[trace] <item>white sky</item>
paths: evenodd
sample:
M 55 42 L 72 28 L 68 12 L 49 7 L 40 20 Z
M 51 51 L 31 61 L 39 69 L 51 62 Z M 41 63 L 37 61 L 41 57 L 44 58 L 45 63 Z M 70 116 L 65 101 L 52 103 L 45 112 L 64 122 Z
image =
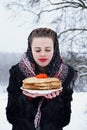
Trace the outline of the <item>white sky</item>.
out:
M 35 26 L 34 24 L 33 26 L 30 22 L 31 27 L 30 25 L 27 29 L 27 24 L 29 23 L 24 23 L 24 26 L 23 23 L 21 25 L 22 20 L 21 16 L 18 20 L 17 17 L 15 20 L 14 15 L 12 19 L 12 15 L 10 14 L 9 13 L 1 4 L 0 6 L 0 52 L 22 52 L 26 51 L 27 47 L 27 39 L 29 34 Z M 36 26 L 40 26 L 41 25 L 37 25 Z M 27 15 L 26 18 L 27 20 Z M 44 24 L 43 26 L 45 26 Z M 42 23 L 41 24 L 42 26 Z
M 33 23 L 32 25 L 32 20 L 34 23 L 33 14 L 27 14 L 29 13 L 23 14 L 25 13 L 20 12 L 20 14 L 17 14 L 17 15 L 16 19 L 15 16 L 11 15 L 11 12 L 5 9 L 2 4 L 2 1 L 0 1 L 0 52 L 22 52 L 26 51 L 27 47 L 27 40 L 28 36 L 32 30 L 33 28 L 34 30 L 35 26 L 37 27 L 44 26 L 51 27 L 54 31 L 55 29 L 55 25 L 51 25 L 50 22 L 54 17 L 55 19 L 55 15 L 57 14 L 50 14 L 49 17 L 44 14 L 43 14 L 39 24 L 34 25 L 36 24 Z M 80 51 L 85 52 L 87 51 L 86 48 L 82 49 L 77 46 L 76 45 L 75 43 L 74 52 L 78 52 L 79 49 Z M 60 50 L 61 50 L 66 53 L 68 46 L 60 46 Z M 62 22 L 60 26 L 60 27 L 62 31 L 63 26 Z M 5 1 L 7 0 L 2 0 Z M 18 16 L 19 15 L 19 18 Z
M 27 38 L 28 36 L 24 28 L 18 27 L 18 26 L 15 21 L 12 20 L 5 9 L 1 4 L 0 7 L 0 52 L 21 52 L 25 51 L 25 50 L 27 47 Z
M 2 1 L 0 1 L 0 52 L 22 52 L 26 51 L 27 47 L 27 39 L 29 34 L 32 30 L 33 29 L 39 26 L 39 27 L 42 26 L 46 26 L 44 27 L 48 26 L 49 25 L 50 28 L 52 26 L 49 23 L 49 21 L 47 26 L 47 23 L 45 19 L 42 19 L 41 23 L 39 24 L 34 25 L 32 24 L 33 16 L 32 14 L 26 14 L 26 16 L 24 15 L 23 17 L 23 14 L 18 16 L 20 17 L 15 19 L 14 15 L 12 18 L 11 12 L 7 10 L 3 7 Z M 29 21 L 27 21 L 27 19 L 29 16 Z M 3 0 L 5 1 L 7 0 Z M 26 20 L 26 24 L 25 22 Z

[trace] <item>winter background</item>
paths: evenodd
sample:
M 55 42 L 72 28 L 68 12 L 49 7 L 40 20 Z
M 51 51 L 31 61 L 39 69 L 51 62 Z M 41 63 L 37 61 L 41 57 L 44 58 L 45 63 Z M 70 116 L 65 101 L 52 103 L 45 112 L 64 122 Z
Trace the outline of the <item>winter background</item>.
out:
M 35 0 L 36 1 L 30 0 L 2 0 L 4 1 L 0 1 L 0 130 L 11 130 L 11 124 L 9 124 L 6 118 L 5 109 L 6 109 L 7 101 L 7 93 L 6 89 L 8 84 L 9 76 L 9 70 L 11 66 L 17 63 L 20 59 L 24 51 L 26 51 L 27 47 L 27 38 L 29 34 L 32 30 L 33 29 L 37 27 L 49 27 L 53 29 L 58 32 L 58 34 L 60 49 L 62 57 L 64 57 L 65 62 L 67 62 L 78 70 L 79 74 L 79 80 L 77 85 L 74 89 L 73 99 L 72 104 L 72 110 L 71 121 L 69 125 L 64 128 L 64 130 L 87 130 L 87 14 L 87 2 L 86 0 L 80 1 L 82 0 L 69 0 L 67 3 L 67 0 Z M 63 8 L 64 6 L 70 8 Z

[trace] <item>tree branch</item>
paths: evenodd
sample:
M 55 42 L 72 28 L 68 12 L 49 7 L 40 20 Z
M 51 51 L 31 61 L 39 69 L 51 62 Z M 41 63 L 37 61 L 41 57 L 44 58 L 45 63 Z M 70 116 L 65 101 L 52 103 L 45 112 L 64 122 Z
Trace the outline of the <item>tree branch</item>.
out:
M 35 15 L 37 15 L 35 12 L 28 8 L 24 8 L 27 7 L 22 4 L 18 4 L 20 3 L 12 2 L 14 3 L 9 4 L 8 3 L 6 7 L 9 9 L 10 9 L 14 6 L 15 6 L 22 9 L 24 11 L 30 12 Z
M 87 69 L 87 65 L 79 65 L 78 67 L 79 69 L 83 68 Z
M 53 7 L 53 9 L 49 9 L 45 10 L 44 8 L 44 10 L 40 10 L 40 12 L 38 13 L 35 12 L 30 9 L 29 10 L 29 6 L 28 8 L 24 8 L 30 4 L 24 5 L 25 4 L 21 4 L 21 1 L 19 4 L 16 0 L 16 2 L 12 2 L 9 4 L 7 4 L 7 7 L 10 9 L 11 6 L 15 6 L 20 7 L 25 11 L 33 13 L 33 14 L 38 16 L 37 22 L 39 19 L 41 14 L 45 12 L 50 12 L 61 9 L 66 8 L 80 8 L 81 7 L 83 9 L 87 9 L 87 7 L 85 3 L 81 0 L 77 0 L 80 2 L 73 2 L 69 1 L 54 3 L 50 1 L 52 0 L 49 0 L 49 3 L 54 6 Z M 37 3 L 41 1 L 39 0 L 35 0 L 37 1 L 29 1 L 32 2 L 34 5 L 34 2 Z M 59 7 L 54 7 L 55 6 L 57 5 Z
M 51 5 L 60 5 L 58 6 L 63 5 L 69 5 L 67 6 L 73 5 L 77 7 L 87 8 L 86 4 L 84 4 L 86 3 L 81 0 L 77 0 L 80 2 L 76 2 L 68 1 L 55 3 L 51 2 L 51 0 L 48 0 Z
M 82 28 L 84 29 L 79 28 L 75 28 L 71 29 L 71 28 L 64 31 L 60 32 L 60 35 L 59 33 L 58 38 L 63 34 L 67 32 L 78 31 L 83 31 L 81 32 L 86 31 L 87 31 L 87 29 Z
M 87 73 L 82 73 L 78 75 L 81 77 L 87 75 Z

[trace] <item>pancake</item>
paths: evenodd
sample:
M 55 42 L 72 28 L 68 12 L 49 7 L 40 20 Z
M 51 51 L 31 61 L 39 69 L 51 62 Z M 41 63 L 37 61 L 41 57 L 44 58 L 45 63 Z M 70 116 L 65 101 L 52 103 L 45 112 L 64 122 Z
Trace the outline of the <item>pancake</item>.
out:
M 31 84 L 35 83 L 33 84 L 39 83 L 37 84 L 46 83 L 55 82 L 59 82 L 61 81 L 57 78 L 52 77 L 54 78 L 50 77 L 52 78 L 48 77 L 49 78 L 38 78 L 34 77 L 30 77 L 23 80 L 24 85 L 25 84 Z
M 62 85 L 61 80 L 60 80 L 57 78 L 52 77 L 54 78 L 50 77 L 44 78 L 30 77 L 27 77 L 29 78 L 25 78 L 23 81 L 22 88 L 26 89 L 37 90 L 48 90 L 61 88 Z

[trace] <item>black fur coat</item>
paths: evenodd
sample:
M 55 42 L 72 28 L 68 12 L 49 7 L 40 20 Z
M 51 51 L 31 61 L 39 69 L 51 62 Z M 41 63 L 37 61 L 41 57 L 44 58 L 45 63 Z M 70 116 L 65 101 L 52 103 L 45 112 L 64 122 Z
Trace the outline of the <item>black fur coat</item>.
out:
M 25 77 L 21 71 L 20 70 L 18 64 L 14 66 L 10 69 L 10 74 L 9 85 L 7 89 L 8 93 L 8 101 L 6 109 L 6 115 L 8 120 L 12 125 L 12 130 L 35 130 L 34 124 L 34 120 L 38 105 L 38 103 L 41 97 L 36 98 L 32 99 L 28 99 L 30 98 L 22 94 L 22 90 L 20 88 L 22 85 L 22 81 Z M 72 88 L 69 87 L 70 83 L 72 80 L 74 75 L 74 71 L 72 67 L 69 66 L 69 70 L 68 75 L 66 79 L 63 84 L 63 92 L 58 96 L 54 98 L 49 100 L 45 99 L 41 108 L 42 116 L 40 124 L 41 130 L 62 130 L 62 128 L 69 124 L 70 120 L 71 112 L 71 107 L 72 95 L 73 91 Z

